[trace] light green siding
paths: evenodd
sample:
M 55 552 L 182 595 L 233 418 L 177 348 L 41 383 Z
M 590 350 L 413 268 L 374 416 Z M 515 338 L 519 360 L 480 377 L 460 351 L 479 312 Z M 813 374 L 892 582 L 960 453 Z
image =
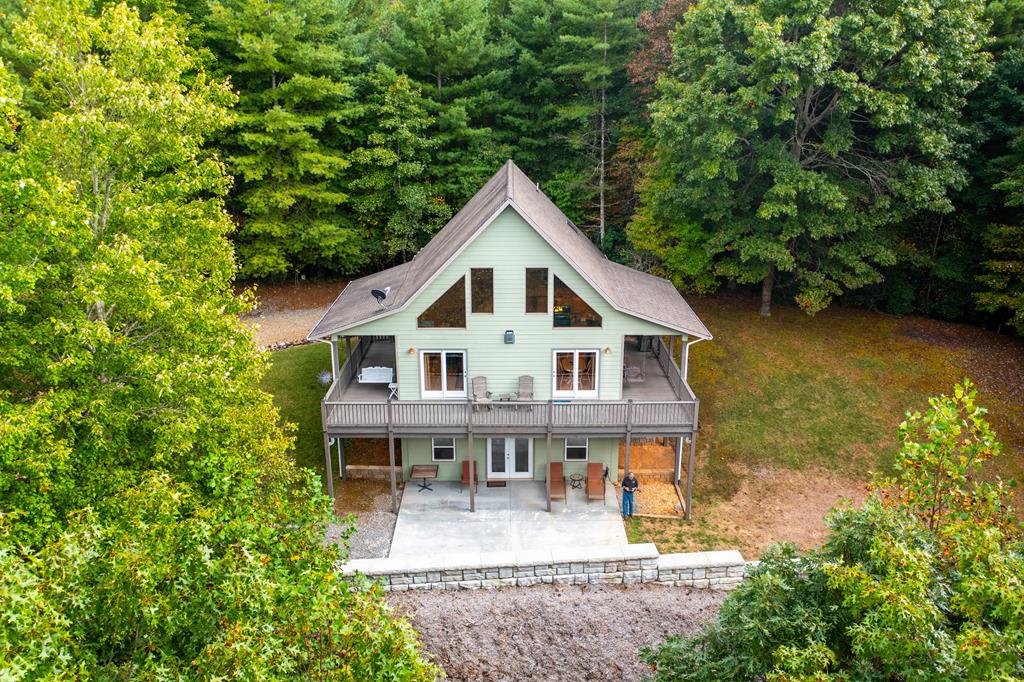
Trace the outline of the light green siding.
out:
M 346 331 L 350 335 L 382 335 L 395 336 L 399 400 L 420 400 L 419 350 L 466 350 L 468 377 L 485 376 L 491 393 L 515 392 L 520 374 L 534 376 L 534 399 L 547 400 L 551 395 L 554 350 L 594 349 L 599 351 L 599 399 L 621 400 L 621 372 L 624 335 L 669 335 L 679 333 L 615 310 L 512 208 L 506 208 L 407 308 Z M 467 308 L 470 299 L 469 272 L 472 267 L 494 268 L 494 314 L 467 314 L 467 329 L 417 329 L 416 318 L 461 277 L 466 276 Z M 541 314 L 525 314 L 525 268 L 546 267 L 570 287 L 603 317 L 603 327 L 580 329 L 553 328 L 551 311 L 553 291 L 549 283 L 547 311 Z M 505 329 L 515 332 L 515 345 L 502 342 Z
M 438 480 L 457 481 L 461 478 L 461 461 L 466 459 L 467 440 L 464 436 L 455 438 L 457 462 L 433 462 L 432 457 L 431 438 L 402 438 L 403 478 L 408 481 L 411 467 L 417 464 L 435 464 L 439 465 Z M 598 462 L 609 469 L 610 480 L 616 480 L 618 465 L 619 440 L 612 438 L 590 438 L 588 446 L 588 462 L 571 461 L 564 465 L 565 476 L 575 473 L 586 474 L 586 463 L 591 462 Z M 533 480 L 542 481 L 546 479 L 547 447 L 545 438 L 533 438 Z M 474 452 L 480 481 L 487 480 L 487 470 L 485 457 L 487 442 L 486 438 L 474 437 Z M 554 438 L 552 442 L 552 452 L 551 461 L 564 461 L 565 439 Z

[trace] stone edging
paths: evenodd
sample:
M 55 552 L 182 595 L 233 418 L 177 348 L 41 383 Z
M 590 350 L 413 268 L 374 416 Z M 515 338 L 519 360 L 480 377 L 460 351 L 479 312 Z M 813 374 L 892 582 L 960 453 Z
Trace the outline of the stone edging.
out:
M 747 564 L 737 550 L 688 553 L 660 554 L 653 543 L 512 552 L 493 552 L 353 560 L 338 568 L 345 577 L 359 574 L 382 581 L 385 590 L 468 589 L 549 584 L 627 584 L 646 583 L 714 589 L 730 589 L 741 583 Z

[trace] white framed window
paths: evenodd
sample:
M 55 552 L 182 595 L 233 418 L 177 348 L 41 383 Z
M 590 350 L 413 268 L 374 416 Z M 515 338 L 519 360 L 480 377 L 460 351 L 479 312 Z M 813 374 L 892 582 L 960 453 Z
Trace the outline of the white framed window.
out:
M 553 354 L 553 366 L 552 373 L 553 379 L 552 396 L 556 398 L 598 398 L 599 350 L 555 350 Z
M 425 350 L 420 352 L 421 384 L 421 395 L 422 399 L 439 398 L 467 398 L 466 377 L 466 351 L 433 350 Z
M 588 451 L 589 441 L 587 437 L 566 437 L 565 446 L 564 461 L 588 461 Z
M 432 461 L 450 461 L 454 462 L 456 460 L 455 441 L 454 437 L 448 438 L 439 437 L 437 438 L 432 438 Z

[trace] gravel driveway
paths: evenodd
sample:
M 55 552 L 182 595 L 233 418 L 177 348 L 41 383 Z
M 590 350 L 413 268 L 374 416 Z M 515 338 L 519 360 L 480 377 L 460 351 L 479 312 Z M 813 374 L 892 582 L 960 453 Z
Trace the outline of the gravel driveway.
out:
M 389 592 L 387 599 L 398 611 L 409 615 L 429 654 L 442 666 L 451 680 L 558 680 L 624 681 L 645 679 L 650 670 L 639 660 L 638 649 L 661 642 L 667 635 L 695 631 L 702 622 L 714 617 L 725 594 L 720 592 L 646 584 L 629 586 L 563 586 L 549 585 L 491 590 Z

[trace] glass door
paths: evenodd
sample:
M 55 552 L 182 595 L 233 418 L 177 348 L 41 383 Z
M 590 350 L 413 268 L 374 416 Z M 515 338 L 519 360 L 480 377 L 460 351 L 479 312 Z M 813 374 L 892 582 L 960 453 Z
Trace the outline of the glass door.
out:
M 598 352 L 594 350 L 573 350 L 571 351 L 555 351 L 553 358 L 553 381 L 552 396 L 558 398 L 598 398 Z
M 467 398 L 466 381 L 466 359 L 464 351 L 421 351 L 421 397 L 425 399 L 434 398 Z
M 533 463 L 532 438 L 490 438 L 487 445 L 488 459 L 488 478 L 495 479 L 507 479 L 518 478 L 533 479 Z

